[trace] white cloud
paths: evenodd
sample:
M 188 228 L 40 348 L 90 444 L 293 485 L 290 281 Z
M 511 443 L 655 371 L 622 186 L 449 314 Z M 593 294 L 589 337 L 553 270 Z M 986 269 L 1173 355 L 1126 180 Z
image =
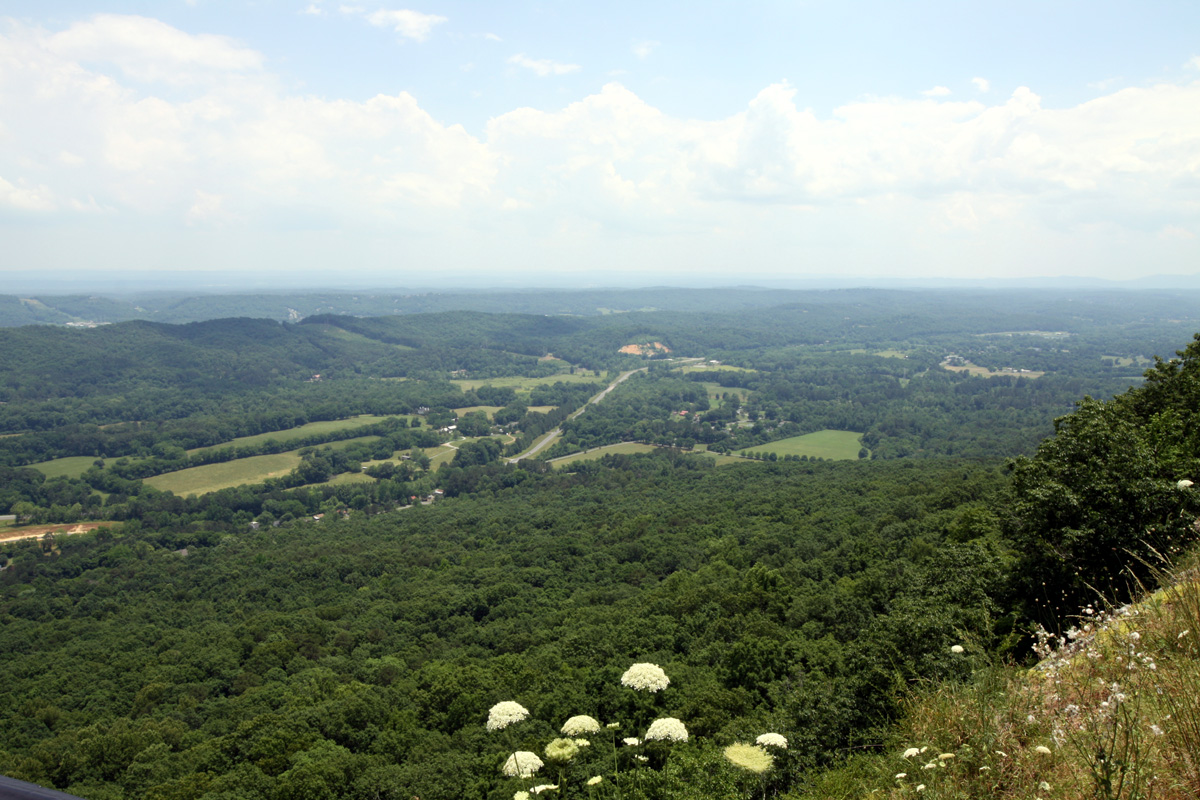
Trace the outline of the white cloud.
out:
M 940 97 L 952 94 L 951 90 L 944 86 L 936 86 L 932 88 L 921 92 L 921 94 L 927 97 Z
M 446 17 L 404 9 L 402 10 L 379 10 L 366 15 L 367 21 L 374 26 L 384 28 L 391 28 L 402 37 L 419 42 L 427 40 L 435 26 L 448 21 Z
M 1148 264 L 1157 256 L 1199 263 L 1200 204 L 1195 199 L 1200 156 L 1200 82 L 1163 83 L 1100 94 L 1080 105 L 1052 109 L 1025 86 L 1004 97 L 955 102 L 944 95 L 861 100 L 822 114 L 799 105 L 796 89 L 785 83 L 767 85 L 737 113 L 718 119 L 686 119 L 668 115 L 616 82 L 554 110 L 519 108 L 494 116 L 479 136 L 434 117 L 406 92 L 352 100 L 297 94 L 264 68 L 262 55 L 227 39 L 188 34 L 153 20 L 97 17 L 56 34 L 13 23 L 0 34 L 0 209 L 39 214 L 68 230 L 79 210 L 102 211 L 113 219 L 201 233 L 215 223 L 260 241 L 272 231 L 364 230 L 390 256 L 399 248 L 430 265 L 484 259 L 516 264 L 531 251 L 551 262 L 610 259 L 631 269 L 658 261 L 694 265 L 798 263 L 815 252 L 835 256 L 839 265 L 868 264 L 885 247 L 900 261 L 1003 266 L 1005 257 L 1041 266 L 1075 246 L 1075 261 L 1132 259 L 1142 247 Z M 579 70 L 578 66 L 531 59 L 521 54 L 510 62 L 546 76 Z M 148 74 L 174 88 L 170 93 L 142 83 Z M 140 45 L 130 30 L 155 34 Z M 317 258 L 296 244 L 299 257 Z
M 632 48 L 633 52 L 638 58 L 643 60 L 649 57 L 652 53 L 661 43 L 653 40 L 643 40 L 635 43 Z
M 177 84 L 194 82 L 217 73 L 256 71 L 262 67 L 262 55 L 226 37 L 206 34 L 187 34 L 160 21 L 138 16 L 99 14 L 43 41 L 42 46 L 65 60 L 77 62 L 99 62 L 115 64 L 128 76 L 143 81 L 159 81 Z
M 56 208 L 52 193 L 47 187 L 41 186 L 31 188 L 27 186 L 16 186 L 0 176 L 0 207 L 8 207 L 26 211 L 35 211 L 48 212 Z
M 490 41 L 499 42 L 503 41 L 501 37 L 493 33 L 484 33 L 483 39 L 484 38 Z
M 580 70 L 580 65 L 556 62 L 548 59 L 531 59 L 523 53 L 519 53 L 507 59 L 509 63 L 531 70 L 540 76 L 562 75 Z
M 976 77 L 971 80 L 979 92 L 986 93 L 990 90 L 990 83 L 987 79 L 980 77 Z
M 326 12 L 316 3 L 310 3 L 307 7 L 300 12 L 300 13 L 308 15 L 322 15 Z

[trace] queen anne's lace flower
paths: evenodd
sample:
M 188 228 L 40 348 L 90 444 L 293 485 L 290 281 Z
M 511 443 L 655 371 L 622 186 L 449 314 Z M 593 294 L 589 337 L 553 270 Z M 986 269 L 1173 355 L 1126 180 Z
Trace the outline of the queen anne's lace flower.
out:
M 530 791 L 535 794 L 540 794 L 544 791 L 556 790 L 560 787 L 557 785 L 543 784 L 532 787 Z
M 905 750 L 902 757 L 907 759 L 916 756 L 920 754 L 921 750 L 915 747 L 911 747 Z
M 561 729 L 561 733 L 568 736 L 576 736 L 587 733 L 595 733 L 601 730 L 600 726 L 597 720 L 590 716 L 586 715 L 578 715 L 570 718 L 565 722 Z
M 950 651 L 955 654 L 960 654 L 964 652 L 963 646 L 957 644 L 950 647 Z
M 639 746 L 641 743 L 639 739 L 635 737 L 627 737 L 622 740 L 625 745 L 630 746 Z
M 597 775 L 588 779 L 586 783 L 587 785 L 592 786 L 600 784 L 603 780 L 603 776 Z
M 528 751 L 516 751 L 506 760 L 502 768 L 503 774 L 509 777 L 527 778 L 532 776 L 544 765 L 542 761 L 535 753 Z
M 670 682 L 664 671 L 657 664 L 643 663 L 635 663 L 621 676 L 621 683 L 625 686 L 640 691 L 656 692 L 665 689 Z
M 552 761 L 564 763 L 572 760 L 578 753 L 579 747 L 573 740 L 565 738 L 556 738 L 546 745 L 544 752 L 547 758 Z
M 1047 746 L 1043 745 L 1038 745 L 1035 749 L 1037 753 L 1045 755 L 1049 755 L 1053 753 Z
M 763 773 L 773 765 L 773 756 L 762 748 L 755 745 L 736 743 L 725 748 L 724 753 L 725 758 L 735 765 L 752 772 Z
M 529 716 L 528 710 L 514 701 L 501 701 L 490 709 L 486 727 L 490 731 L 500 730 L 525 719 Z
M 648 740 L 687 741 L 688 733 L 683 723 L 678 718 L 661 718 L 654 721 L 650 726 L 644 738 Z
M 764 746 L 771 746 L 786 749 L 788 745 L 787 739 L 783 736 L 777 733 L 772 732 L 760 735 L 756 740 L 756 744 Z

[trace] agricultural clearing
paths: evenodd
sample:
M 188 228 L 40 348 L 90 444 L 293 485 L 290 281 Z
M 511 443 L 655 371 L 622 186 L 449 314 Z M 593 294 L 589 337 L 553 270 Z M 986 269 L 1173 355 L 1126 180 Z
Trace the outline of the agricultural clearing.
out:
M 205 465 L 167 473 L 145 479 L 143 483 L 162 491 L 170 491 L 180 496 L 198 495 L 246 484 L 261 483 L 269 478 L 282 477 L 297 467 L 301 461 L 300 451 L 306 447 L 281 453 L 255 456 L 221 463 Z M 363 436 L 319 446 L 340 449 L 354 442 L 369 442 L 379 440 L 379 436 Z
M 71 456 L 33 464 L 30 466 L 44 474 L 47 478 L 64 477 L 78 478 L 89 468 L 93 465 L 96 457 L 88 456 Z
M 546 385 L 552 385 L 557 382 L 570 383 L 594 382 L 602 378 L 601 374 L 585 369 L 577 369 L 575 373 L 564 372 L 549 376 L 535 378 L 519 376 L 512 376 L 482 379 L 457 379 L 450 381 L 461 388 L 464 392 L 473 390 L 483 386 L 491 386 L 497 388 L 512 388 L 518 392 L 528 392 L 537 386 Z
M 844 460 L 857 459 L 861 447 L 862 434 L 857 432 L 832 430 L 827 429 L 797 437 L 793 437 L 738 451 L 741 456 L 750 453 L 774 453 L 779 457 L 790 455 L 835 460 Z
M 597 460 L 607 455 L 614 454 L 631 454 L 652 452 L 659 448 L 646 444 L 631 442 L 625 442 L 617 444 L 605 446 L 587 451 L 557 458 L 548 461 L 554 468 L 558 469 L 582 462 Z
M 367 414 L 336 420 L 316 421 L 292 428 L 237 438 L 221 444 L 186 451 L 191 454 L 222 448 L 255 445 L 272 440 L 280 441 L 328 434 L 379 423 L 392 417 Z M 408 422 L 410 418 L 400 417 Z

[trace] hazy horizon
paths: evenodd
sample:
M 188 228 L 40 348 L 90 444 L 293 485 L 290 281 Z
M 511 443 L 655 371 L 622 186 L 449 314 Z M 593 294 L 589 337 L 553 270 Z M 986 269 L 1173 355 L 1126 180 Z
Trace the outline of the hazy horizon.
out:
M 0 293 L 43 281 L 63 292 L 135 278 L 195 285 L 225 273 L 250 285 L 442 286 L 473 281 L 487 286 L 808 284 L 885 285 L 908 281 L 1194 281 L 1200 262 L 1200 79 L 1200 5 L 1165 1 L 1131 5 L 1017 2 L 1004 4 L 775 2 L 554 5 L 436 0 L 417 5 L 358 5 L 315 0 L 177 0 L 165 3 L 14 0 L 0 23 Z

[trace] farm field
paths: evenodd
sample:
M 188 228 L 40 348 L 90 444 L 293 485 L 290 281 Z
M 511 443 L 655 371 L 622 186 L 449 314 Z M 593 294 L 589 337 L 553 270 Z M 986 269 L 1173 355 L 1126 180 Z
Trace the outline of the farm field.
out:
M 657 449 L 653 446 L 634 442 L 626 442 L 613 445 L 604 446 L 587 452 L 574 454 L 554 459 L 549 462 L 554 468 L 558 469 L 580 462 L 596 460 L 610 454 L 628 454 L 652 452 Z
M 143 483 L 163 491 L 170 491 L 180 496 L 198 495 L 246 484 L 260 483 L 269 478 L 283 476 L 300 464 L 301 459 L 298 449 L 282 453 L 254 456 L 222 463 L 205 465 L 163 474 L 145 479 Z M 337 450 L 354 442 L 377 441 L 378 436 L 364 436 L 323 445 Z
M 862 446 L 861 442 L 862 434 L 850 431 L 824 430 L 800 436 L 781 440 L 739 451 L 743 455 L 750 452 L 773 453 L 780 457 L 788 455 L 803 456 L 837 460 L 857 459 Z
M 71 456 L 33 464 L 31 466 L 44 474 L 47 478 L 66 477 L 79 478 L 90 467 L 96 459 L 90 456 Z
M 735 366 L 720 364 L 722 365 L 711 365 L 700 364 L 696 365 L 681 366 L 680 371 L 684 373 L 699 372 L 724 371 L 753 373 L 758 371 L 753 369 Z
M 489 420 L 493 419 L 495 412 L 500 410 L 501 406 L 490 406 L 479 405 L 462 407 L 453 409 L 460 417 L 468 413 L 479 411 L 485 412 Z
M 721 395 L 740 395 L 744 400 L 749 391 L 735 387 L 725 387 L 718 383 L 705 381 L 699 384 L 704 387 L 710 400 L 719 399 Z
M 966 372 L 971 375 L 982 377 L 1014 377 L 1037 378 L 1046 374 L 1042 371 L 1002 369 L 991 371 L 987 368 L 976 365 L 968 361 L 963 361 L 961 365 L 953 366 L 945 362 L 940 365 L 943 369 L 954 372 Z
M 370 425 L 389 419 L 389 417 L 373 415 L 361 415 L 344 419 L 312 422 L 293 428 L 238 438 L 221 444 L 187 451 L 189 454 L 233 446 L 233 447 L 257 444 L 269 440 L 281 440 L 325 434 Z
M 540 385 L 552 385 L 557 382 L 572 383 L 593 382 L 602 380 L 602 376 L 594 372 L 581 369 L 572 374 L 566 372 L 545 377 L 535 378 L 516 376 L 501 377 L 484 379 L 458 379 L 450 381 L 461 388 L 464 392 L 476 389 L 482 386 L 490 386 L 500 388 L 509 387 L 519 392 L 527 392 Z

